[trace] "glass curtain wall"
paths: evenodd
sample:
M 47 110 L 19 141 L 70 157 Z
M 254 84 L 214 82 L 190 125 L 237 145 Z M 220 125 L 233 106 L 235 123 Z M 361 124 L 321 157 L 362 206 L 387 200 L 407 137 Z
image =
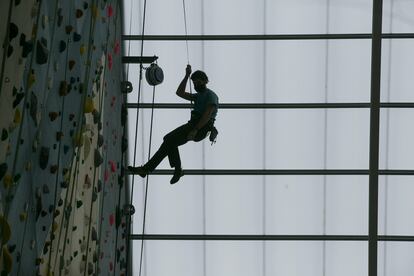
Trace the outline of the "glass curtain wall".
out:
M 171 275 L 238 276 L 265 275 L 368 275 L 368 204 L 370 124 L 371 41 L 373 4 L 371 0 L 260 0 L 195 0 L 185 2 L 186 19 L 188 35 L 332 35 L 323 39 L 243 39 L 189 40 L 171 39 L 149 40 L 124 40 L 125 56 L 158 56 L 158 64 L 164 71 L 164 82 L 155 88 L 155 103 L 186 104 L 174 94 L 189 61 L 193 68 L 204 70 L 210 78 L 208 86 L 218 94 L 221 104 L 246 104 L 253 108 L 220 108 L 216 123 L 219 133 L 217 143 L 211 146 L 208 141 L 197 143 L 190 142 L 179 148 L 184 170 L 201 170 L 200 174 L 185 175 L 174 187 L 169 184 L 170 175 L 151 175 L 149 179 L 145 234 L 174 235 L 252 235 L 278 236 L 280 240 L 145 240 L 142 275 L 154 276 Z M 411 170 L 414 163 L 414 133 L 411 122 L 414 117 L 414 83 L 411 78 L 414 67 L 414 39 L 383 38 L 382 45 L 380 140 L 380 170 Z M 189 120 L 189 108 L 154 108 L 152 134 L 150 125 L 152 112 L 148 106 L 137 109 L 131 105 L 128 111 L 130 164 L 141 165 L 157 150 L 165 134 Z M 414 236 L 413 201 L 414 177 L 402 171 L 399 176 L 382 173 L 379 179 L 379 236 Z M 162 36 L 186 36 L 183 4 L 181 0 L 146 1 L 145 35 Z M 414 246 L 411 242 L 379 241 L 378 246 L 378 276 L 413 275 L 412 253 Z M 383 34 L 414 33 L 414 2 L 399 0 L 383 0 Z M 144 1 L 127 0 L 124 4 L 125 35 L 142 35 Z M 125 70 L 135 89 L 128 97 L 129 103 L 152 103 L 154 89 L 143 81 L 138 95 L 140 64 L 127 64 Z M 145 186 L 145 179 L 130 176 L 136 212 L 132 219 L 131 234 L 142 234 Z M 133 240 L 132 256 L 134 276 L 139 274 L 141 240 Z M 363 237 L 358 240 L 323 240 L 326 235 Z M 289 240 L 289 235 L 320 236 L 321 240 Z M 216 170 L 235 170 L 239 175 L 217 175 Z M 164 160 L 158 170 L 170 170 L 168 161 Z M 286 175 L 270 174 L 280 170 L 293 170 Z M 319 171 L 319 174 L 300 174 L 301 170 Z M 389 107 L 386 103 L 401 103 L 408 104 Z M 253 174 L 245 175 L 246 170 L 253 170 Z M 269 106 L 264 104 L 294 104 Z

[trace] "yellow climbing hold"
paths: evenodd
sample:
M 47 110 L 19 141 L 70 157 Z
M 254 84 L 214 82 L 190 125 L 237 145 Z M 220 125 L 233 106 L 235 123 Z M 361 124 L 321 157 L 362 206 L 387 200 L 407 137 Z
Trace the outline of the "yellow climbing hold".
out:
M 75 147 L 79 147 L 83 145 L 83 139 L 84 141 L 82 133 L 78 133 L 74 135 L 73 138 L 73 144 Z
M 82 44 L 80 48 L 80 55 L 83 55 L 85 53 L 86 49 L 85 45 Z
M 95 20 L 97 19 L 99 15 L 99 10 L 98 8 L 94 3 L 91 7 L 93 19 Z
M 3 181 L 5 189 L 9 189 L 11 187 L 13 183 L 13 179 L 11 175 L 12 174 L 6 174 L 3 179 Z
M 27 212 L 24 212 L 20 213 L 19 217 L 20 219 L 20 221 L 25 221 L 27 218 Z
M 3 268 L 6 272 L 6 276 L 7 275 L 11 272 L 12 268 L 12 263 L 13 263 L 11 255 L 9 251 L 8 250 L 7 246 L 4 246 L 3 249 Z
M 95 109 L 93 99 L 90 97 L 86 97 L 84 107 L 84 113 L 90 113 Z
M 58 228 L 58 223 L 56 222 L 54 222 L 52 226 L 52 232 L 55 233 Z
M 2 244 L 6 244 L 10 238 L 11 236 L 11 230 L 9 225 L 6 219 L 2 216 L 0 216 L 0 233 L 1 233 L 0 237 Z
M 14 121 L 12 121 L 16 124 L 20 124 L 21 122 L 21 113 L 19 109 L 16 109 L 15 112 L 14 117 Z

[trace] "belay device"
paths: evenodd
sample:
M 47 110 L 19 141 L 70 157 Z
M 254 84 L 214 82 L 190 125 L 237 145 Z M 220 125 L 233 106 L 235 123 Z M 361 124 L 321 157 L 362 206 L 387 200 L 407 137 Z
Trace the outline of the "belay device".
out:
M 163 71 L 157 64 L 153 63 L 146 69 L 145 77 L 149 85 L 154 86 L 155 86 L 162 83 L 164 79 L 164 76 Z

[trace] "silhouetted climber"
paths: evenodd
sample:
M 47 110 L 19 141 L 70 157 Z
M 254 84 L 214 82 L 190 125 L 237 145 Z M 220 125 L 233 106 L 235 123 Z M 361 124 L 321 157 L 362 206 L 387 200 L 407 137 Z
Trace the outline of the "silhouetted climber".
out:
M 203 140 L 211 130 L 210 141 L 214 141 L 217 131 L 214 126 L 214 122 L 216 117 L 218 106 L 218 97 L 213 91 L 207 88 L 208 78 L 206 74 L 202 71 L 198 70 L 192 74 L 191 66 L 187 65 L 185 72 L 185 76 L 177 88 L 176 94 L 180 97 L 189 101 L 194 101 L 194 104 L 190 120 L 185 124 L 177 128 L 164 136 L 164 140 L 157 152 L 152 157 L 147 163 L 139 167 L 135 167 L 129 166 L 128 169 L 132 172 L 144 177 L 154 170 L 167 155 L 171 167 L 175 168 L 173 176 L 169 183 L 173 184 L 177 182 L 183 174 L 181 164 L 178 147 L 186 143 L 191 140 L 197 142 Z M 193 94 L 185 92 L 187 82 L 190 75 L 197 93 Z

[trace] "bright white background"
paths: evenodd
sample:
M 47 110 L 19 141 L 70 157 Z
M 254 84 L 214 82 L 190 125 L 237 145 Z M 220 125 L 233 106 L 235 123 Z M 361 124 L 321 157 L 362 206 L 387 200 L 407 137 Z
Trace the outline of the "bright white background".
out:
M 151 176 L 147 209 L 146 233 L 157 234 L 295 234 L 368 235 L 368 176 L 184 176 L 176 186 L 169 186 L 169 176 Z M 188 41 L 190 63 L 194 69 L 204 69 L 210 78 L 209 87 L 217 93 L 221 103 L 245 103 L 370 102 L 370 81 L 371 41 L 360 40 L 252 41 Z M 369 109 L 278 109 L 272 110 L 219 110 L 216 124 L 220 132 L 217 144 L 189 143 L 179 149 L 184 169 L 368 169 L 369 151 Z M 147 241 L 145 247 L 143 275 L 154 276 L 173 275 L 238 276 L 264 275 L 309 276 L 367 275 L 367 242 L 309 242 Z M 282 34 L 371 33 L 372 0 L 208 0 L 186 1 L 188 34 Z M 414 185 L 414 178 L 410 176 L 381 176 L 380 180 L 379 235 L 414 235 Z M 410 109 L 382 109 L 381 114 L 380 169 L 412 169 L 414 162 L 414 132 L 412 127 L 414 111 Z M 383 102 L 414 102 L 412 74 L 414 70 L 414 40 L 383 40 L 381 98 Z M 165 76 L 164 82 L 156 88 L 155 103 L 185 103 L 175 96 L 175 91 L 184 74 L 187 58 L 185 41 L 144 41 L 144 55 L 157 55 Z M 185 35 L 182 0 L 148 0 L 145 34 L 168 35 Z M 379 247 L 379 276 L 411 276 L 414 272 L 413 247 L 411 243 L 380 242 Z M 414 1 L 400 0 L 384 0 L 383 33 L 414 32 Z M 155 112 L 151 153 L 156 151 L 166 133 L 188 120 L 189 110 L 159 110 Z M 149 109 L 140 110 L 135 164 L 140 165 L 147 160 L 151 114 Z M 125 0 L 125 34 L 142 34 L 143 1 Z M 135 176 L 133 202 L 137 210 L 133 220 L 133 233 L 142 233 L 144 180 Z M 129 103 L 137 102 L 139 65 L 130 65 L 128 74 L 135 91 L 129 95 Z M 133 164 L 136 110 L 129 109 L 130 164 Z M 141 41 L 125 42 L 126 54 L 137 57 L 141 51 Z M 133 248 L 134 274 L 138 273 L 141 243 L 136 241 Z M 152 88 L 143 81 L 141 102 L 152 102 Z M 159 168 L 170 168 L 166 159 Z

